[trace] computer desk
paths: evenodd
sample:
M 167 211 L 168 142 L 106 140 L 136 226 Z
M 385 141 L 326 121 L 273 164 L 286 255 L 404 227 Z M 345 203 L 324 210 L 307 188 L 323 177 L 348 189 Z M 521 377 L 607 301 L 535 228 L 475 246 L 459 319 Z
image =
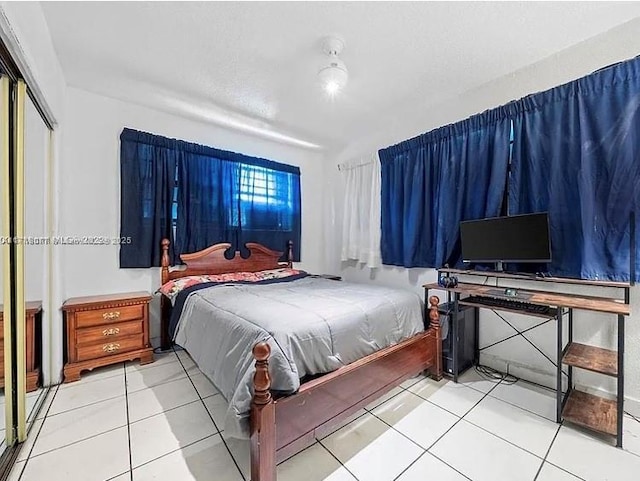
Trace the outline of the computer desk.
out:
M 536 283 L 536 289 L 513 287 L 517 295 L 505 295 L 506 286 L 499 287 L 472 283 L 459 283 L 456 287 L 445 288 L 436 283 L 424 284 L 426 303 L 432 290 L 444 291 L 452 294 L 453 308 L 450 333 L 458 333 L 458 305 L 466 305 L 497 311 L 505 311 L 557 320 L 556 363 L 549 359 L 556 367 L 556 422 L 560 423 L 564 419 L 600 432 L 615 436 L 618 448 L 622 446 L 622 424 L 624 408 L 624 338 L 625 316 L 630 315 L 629 296 L 630 284 L 615 282 L 583 281 L 576 279 L 550 278 L 537 278 L 515 274 L 480 271 L 467 271 L 452 269 L 443 269 L 438 272 L 456 275 L 477 276 L 529 281 Z M 617 352 L 573 342 L 573 309 L 616 314 L 618 321 Z M 573 389 L 573 366 L 617 378 L 617 400 L 613 401 Z M 537 288 L 543 287 L 545 282 L 561 283 L 588 286 L 612 287 L 624 290 L 624 299 L 589 296 L 545 291 Z M 469 295 L 525 303 L 517 309 L 486 304 L 477 299 L 469 300 Z M 458 382 L 457 335 L 452 343 L 453 367 L 453 381 Z M 563 394 L 562 383 L 562 364 L 568 365 L 568 390 Z M 566 345 L 563 340 L 563 318 L 568 315 L 568 337 Z M 548 308 L 548 314 L 540 314 L 535 306 L 544 306 Z M 474 359 L 479 359 L 479 349 L 476 343 Z M 530 310 L 527 305 L 534 306 Z

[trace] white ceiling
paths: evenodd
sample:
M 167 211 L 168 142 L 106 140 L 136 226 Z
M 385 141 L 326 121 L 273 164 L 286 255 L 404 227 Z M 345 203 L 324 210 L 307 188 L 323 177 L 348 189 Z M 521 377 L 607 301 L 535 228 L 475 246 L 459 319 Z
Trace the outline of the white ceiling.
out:
M 286 2 L 42 2 L 42 6 L 68 85 L 186 116 L 212 121 L 291 143 L 335 149 L 398 120 L 409 110 L 414 112 L 477 87 L 630 20 L 640 14 L 640 2 Z M 317 70 L 323 58 L 319 40 L 328 33 L 339 33 L 347 42 L 341 57 L 349 68 L 350 80 L 345 93 L 330 101 L 317 86 Z

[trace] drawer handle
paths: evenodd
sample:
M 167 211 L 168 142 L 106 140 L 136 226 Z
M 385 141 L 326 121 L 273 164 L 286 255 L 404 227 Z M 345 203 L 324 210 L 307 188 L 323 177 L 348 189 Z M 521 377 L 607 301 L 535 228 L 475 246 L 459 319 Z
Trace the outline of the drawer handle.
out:
M 105 336 L 111 336 L 119 334 L 120 330 L 119 328 L 110 328 L 102 331 L 104 337 Z
M 109 320 L 118 319 L 120 316 L 120 312 L 118 311 L 114 311 L 112 312 L 104 313 L 103 315 L 103 319 L 105 320 Z
M 118 350 L 119 348 L 120 350 L 120 344 L 116 343 L 111 343 L 103 345 L 103 351 L 106 352 L 113 352 Z

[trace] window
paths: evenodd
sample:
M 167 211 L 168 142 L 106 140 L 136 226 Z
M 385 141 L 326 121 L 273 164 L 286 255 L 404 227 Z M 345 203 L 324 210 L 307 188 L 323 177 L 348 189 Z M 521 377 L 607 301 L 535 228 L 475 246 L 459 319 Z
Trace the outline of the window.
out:
M 237 250 L 249 242 L 256 242 L 278 251 L 286 251 L 287 241 L 294 242 L 294 260 L 299 260 L 301 215 L 300 202 L 300 168 L 262 158 L 253 157 L 124 128 L 121 137 L 121 235 L 135 238 L 136 242 L 121 248 L 121 267 L 147 267 L 159 264 L 161 239 L 169 237 L 172 241 L 169 254 L 172 262 L 179 262 L 179 254 L 199 251 L 215 243 L 230 242 Z
M 250 225 L 251 210 L 277 212 L 279 213 L 276 225 L 267 220 L 266 212 L 262 212 L 264 219 L 270 226 L 269 230 L 291 230 L 293 222 L 294 197 L 294 185 L 291 174 L 262 167 L 245 164 L 238 164 L 237 176 L 239 188 L 234 190 L 234 199 L 239 199 L 239 210 L 236 202 L 230 202 L 228 207 L 231 226 L 236 227 Z M 172 225 L 175 236 L 178 213 L 178 172 L 176 171 L 175 185 L 173 189 L 172 208 Z M 255 224 L 266 224 L 253 222 L 256 227 L 261 227 Z
M 292 178 L 290 174 L 252 165 L 239 164 L 239 191 L 237 197 L 239 201 L 239 209 L 231 205 L 230 216 L 233 227 L 242 225 L 251 228 L 271 230 L 291 230 L 294 199 Z

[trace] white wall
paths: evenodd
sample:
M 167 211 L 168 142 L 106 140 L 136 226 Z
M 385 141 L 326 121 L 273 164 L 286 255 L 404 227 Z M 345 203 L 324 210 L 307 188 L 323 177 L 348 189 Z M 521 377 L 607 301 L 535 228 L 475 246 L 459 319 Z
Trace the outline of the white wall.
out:
M 343 182 L 335 164 L 367 156 L 371 152 L 438 127 L 535 92 L 544 90 L 580 77 L 607 65 L 636 56 L 640 53 L 639 20 L 635 20 L 544 60 L 454 99 L 449 99 L 437 105 L 419 110 L 399 108 L 396 113 L 384 112 L 389 118 L 388 128 L 382 132 L 375 132 L 365 138 L 355 140 L 347 148 L 331 155 L 333 162 L 327 162 L 325 178 L 327 191 L 333 193 L 326 199 L 324 213 L 325 231 L 332 234 L 326 238 L 325 252 L 327 272 L 339 273 L 347 280 L 377 283 L 411 289 L 421 293 L 421 285 L 436 280 L 436 272 L 431 269 L 407 269 L 385 266 L 376 271 L 340 262 Z M 552 387 L 555 381 L 553 366 L 519 336 L 487 351 L 481 358 L 481 362 Z M 625 397 L 629 400 L 626 407 L 640 413 L 640 377 L 637 373 L 640 366 L 640 287 L 633 287 L 631 296 L 633 314 L 627 322 L 625 359 L 626 367 Z M 577 314 L 574 330 L 576 340 L 616 349 L 615 317 L 582 312 Z M 515 332 L 509 326 L 486 310 L 481 317 L 481 347 Z M 530 337 L 551 359 L 555 359 L 555 324 L 550 323 L 531 332 Z M 615 385 L 606 377 L 580 372 L 575 376 L 577 384 L 615 392 Z M 511 315 L 506 318 L 520 330 L 535 324 L 534 319 L 526 316 Z M 611 295 L 605 291 L 599 295 Z
M 67 94 L 64 157 L 60 172 L 61 181 L 59 234 L 67 236 L 118 236 L 120 228 L 120 132 L 126 127 L 233 151 L 263 157 L 298 166 L 301 170 L 302 214 L 302 247 L 300 268 L 317 272 L 324 266 L 321 246 L 322 238 L 322 216 L 315 214 L 316 206 L 322 205 L 323 166 L 321 154 L 261 139 L 215 126 L 194 121 L 69 87 Z M 141 290 L 155 291 L 159 286 L 160 269 L 119 269 L 119 246 L 94 246 L 68 245 L 59 247 L 62 263 L 62 276 L 60 280 L 63 298 Z M 155 299 L 152 309 L 152 337 L 159 337 L 159 303 Z

